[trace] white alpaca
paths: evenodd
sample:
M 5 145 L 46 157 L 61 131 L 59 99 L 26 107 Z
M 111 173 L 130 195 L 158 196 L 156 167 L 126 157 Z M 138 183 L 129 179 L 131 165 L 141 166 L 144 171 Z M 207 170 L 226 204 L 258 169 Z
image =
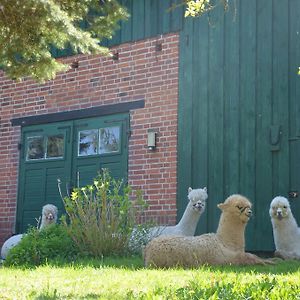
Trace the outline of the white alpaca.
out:
M 188 200 L 189 198 L 188 204 L 185 210 L 181 219 L 177 225 L 171 226 L 157 226 L 150 228 L 149 233 L 149 238 L 152 239 L 155 237 L 163 235 L 173 235 L 192 236 L 195 234 L 196 228 L 201 215 L 204 211 L 206 206 L 206 201 L 208 197 L 207 191 L 207 187 L 196 189 L 192 189 L 190 186 L 188 189 Z
M 141 232 L 133 231 L 130 243 L 130 248 L 132 251 L 139 252 L 142 246 L 146 244 L 154 238 L 160 236 L 172 235 L 183 236 L 193 236 L 195 233 L 197 225 L 201 215 L 205 211 L 206 203 L 208 196 L 206 187 L 197 189 L 192 189 L 190 186 L 188 189 L 188 203 L 186 208 L 181 219 L 177 225 L 171 226 L 158 226 L 152 227 L 147 230 Z
M 276 250 L 275 252 L 275 256 L 280 257 L 284 259 L 300 259 L 300 230 L 290 208 L 289 202 L 286 198 L 281 196 L 277 196 L 271 202 L 269 211 L 273 228 L 273 233 L 275 246 Z
M 193 237 L 173 236 L 161 236 L 152 240 L 145 248 L 144 255 L 145 266 L 166 267 L 174 267 L 178 266 L 185 267 L 196 267 L 203 264 L 216 265 L 225 265 L 227 264 L 242 265 L 263 264 L 272 262 L 260 258 L 252 254 L 245 252 L 245 244 L 244 233 L 246 225 L 251 215 L 251 203 L 246 197 L 239 195 L 231 195 L 225 202 L 218 205 L 222 212 L 218 226 L 217 233 L 211 233 Z
M 57 207 L 51 204 L 48 204 L 42 207 L 42 214 L 41 223 L 39 228 L 40 230 L 46 227 L 51 224 L 56 223 L 57 221 L 58 210 Z M 24 235 L 25 234 L 18 234 L 11 237 L 5 241 L 1 249 L 1 257 L 2 259 L 6 259 L 8 252 L 20 242 Z
M 58 212 L 58 210 L 56 206 L 51 204 L 46 204 L 48 205 L 43 206 L 42 211 L 42 218 L 40 228 L 40 230 L 49 225 L 57 222 Z

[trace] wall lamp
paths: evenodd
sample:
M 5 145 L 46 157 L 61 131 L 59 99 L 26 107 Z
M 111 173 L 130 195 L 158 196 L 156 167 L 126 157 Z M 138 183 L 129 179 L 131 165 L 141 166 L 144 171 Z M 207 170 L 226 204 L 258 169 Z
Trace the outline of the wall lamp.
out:
M 149 129 L 148 132 L 148 136 L 147 134 L 148 139 L 147 142 L 147 146 L 149 150 L 154 151 L 156 148 L 156 139 L 157 131 L 152 129 Z

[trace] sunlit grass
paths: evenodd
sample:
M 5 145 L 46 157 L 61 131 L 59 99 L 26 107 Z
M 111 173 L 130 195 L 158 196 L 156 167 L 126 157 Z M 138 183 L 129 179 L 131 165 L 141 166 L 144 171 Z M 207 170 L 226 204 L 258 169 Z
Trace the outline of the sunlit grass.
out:
M 243 267 L 235 267 L 231 266 L 223 267 L 204 267 L 186 270 L 177 268 L 165 270 L 159 269 L 144 269 L 141 257 L 133 258 L 113 258 L 101 260 L 83 260 L 66 265 L 60 263 L 42 266 L 30 269 L 8 268 L 4 267 L 0 268 L 0 299 L 300 299 L 300 262 L 281 262 L 276 265 Z

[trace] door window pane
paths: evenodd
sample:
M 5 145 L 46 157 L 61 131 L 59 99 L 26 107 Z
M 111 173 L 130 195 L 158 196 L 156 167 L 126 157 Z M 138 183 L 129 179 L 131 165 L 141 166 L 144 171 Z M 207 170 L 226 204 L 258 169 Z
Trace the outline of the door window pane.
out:
M 27 140 L 27 151 L 26 160 L 32 160 L 39 159 L 43 159 L 45 154 L 43 140 L 44 140 L 42 136 L 38 136 L 34 137 L 28 137 Z
M 94 129 L 93 130 L 89 130 L 81 131 L 79 133 L 78 155 L 81 156 L 92 155 L 97 154 L 98 144 L 98 130 Z
M 59 134 L 59 135 L 48 136 L 47 141 L 47 151 L 46 158 L 62 158 L 64 153 L 64 136 L 63 134 Z
M 99 153 L 102 154 L 114 152 L 119 152 L 120 148 L 120 127 L 107 127 L 105 128 L 100 128 L 99 133 L 100 131 L 100 138 Z

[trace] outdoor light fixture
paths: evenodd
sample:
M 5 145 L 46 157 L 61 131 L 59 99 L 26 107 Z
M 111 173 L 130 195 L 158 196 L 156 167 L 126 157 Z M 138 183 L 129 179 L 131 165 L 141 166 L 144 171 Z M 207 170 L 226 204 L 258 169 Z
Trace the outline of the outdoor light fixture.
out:
M 148 140 L 147 145 L 148 149 L 152 151 L 156 149 L 156 131 L 150 130 L 148 130 Z

